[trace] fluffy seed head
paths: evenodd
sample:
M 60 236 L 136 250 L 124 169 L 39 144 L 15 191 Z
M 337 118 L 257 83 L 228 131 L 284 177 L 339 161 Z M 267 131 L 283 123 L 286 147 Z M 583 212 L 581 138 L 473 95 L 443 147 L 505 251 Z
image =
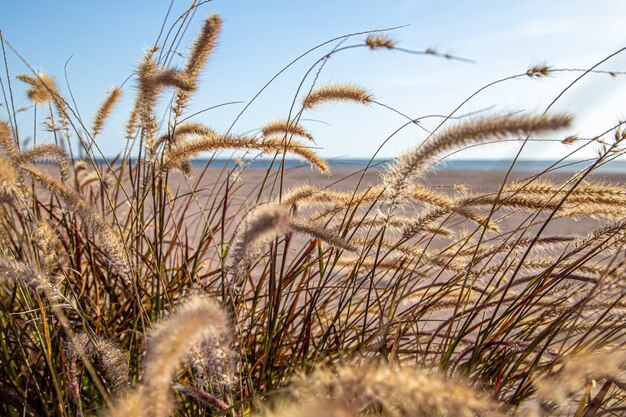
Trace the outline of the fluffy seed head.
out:
M 308 235 L 321 240 L 333 246 L 352 251 L 356 250 L 356 248 L 348 242 L 335 234 L 319 225 L 311 224 L 302 220 L 296 219 L 291 219 L 289 223 L 291 230 Z
M 311 91 L 304 101 L 303 104 L 304 109 L 310 110 L 319 105 L 327 102 L 336 101 L 342 101 L 346 102 L 350 101 L 368 105 L 373 99 L 370 93 L 360 87 L 347 84 L 332 84 L 330 85 L 325 85 Z
M 6 122 L 0 120 L 0 144 L 3 148 L 8 158 L 12 161 L 16 158 L 17 154 L 17 149 L 15 145 L 15 141 L 13 139 L 13 135 L 9 126 Z
M 76 363 L 80 360 L 82 354 L 85 358 L 91 360 L 98 359 L 99 366 L 115 391 L 125 391 L 130 387 L 128 357 L 126 353 L 119 348 L 116 344 L 106 337 L 99 335 L 95 335 L 91 337 L 86 334 L 82 333 L 77 335 L 66 344 L 66 353 L 69 361 Z M 76 378 L 76 375 L 70 375 L 69 378 Z M 74 369 L 74 366 L 69 367 Z
M 2 276 L 11 279 L 16 282 L 19 282 L 44 295 L 50 301 L 54 301 L 63 298 L 58 286 L 59 284 L 58 280 L 54 279 L 39 272 L 29 265 L 20 261 L 13 259 L 4 257 L 0 257 L 0 271 Z
M 74 163 L 74 164 L 73 168 L 75 177 L 79 178 L 83 175 L 85 174 L 89 167 L 88 163 L 84 160 L 79 160 Z
M 219 135 L 209 129 L 200 137 L 195 139 L 178 141 L 166 154 L 163 159 L 162 168 L 164 170 L 171 169 L 179 166 L 190 158 L 194 157 L 204 152 L 228 149 L 240 150 L 249 149 L 254 149 L 269 153 L 282 153 L 285 149 L 289 152 L 299 156 L 321 172 L 328 175 L 330 173 L 330 169 L 326 162 L 321 158 L 307 146 L 293 139 L 285 142 L 281 139 L 265 139 L 260 141 L 254 137 L 226 135 Z
M 285 150 L 290 153 L 295 154 L 315 168 L 321 173 L 330 176 L 331 174 L 331 170 L 327 162 L 312 150 L 309 146 L 294 139 L 282 140 L 284 139 L 264 139 L 259 143 L 258 148 L 267 153 L 283 153 Z
M 5 201 L 10 198 L 11 194 L 17 191 L 17 174 L 15 169 L 11 163 L 4 157 L 0 156 L 0 201 Z
M 59 146 L 51 143 L 47 143 L 45 144 L 40 144 L 30 149 L 22 151 L 20 155 L 20 160 L 23 162 L 32 162 L 38 160 L 50 158 L 58 162 L 61 173 L 61 177 L 65 180 L 69 177 L 69 165 L 66 152 Z
M 381 415 L 394 417 L 409 416 L 428 417 L 437 415 L 454 417 L 501 416 L 497 409 L 496 403 L 469 386 L 467 382 L 447 378 L 437 372 L 407 367 L 363 365 L 361 366 L 344 366 L 334 371 L 327 369 L 319 369 L 308 377 L 301 377 L 296 380 L 291 389 L 291 395 L 297 401 L 309 401 L 319 399 L 330 399 L 349 408 L 365 412 L 374 409 Z
M 200 33 L 196 39 L 190 56 L 187 62 L 185 70 L 191 77 L 195 79 L 206 64 L 208 58 L 214 50 L 217 43 L 217 39 L 221 29 L 222 19 L 217 15 L 213 15 L 207 18 Z
M 548 66 L 544 64 L 539 64 L 541 65 L 535 65 L 531 67 L 526 71 L 526 75 L 529 77 L 533 77 L 538 78 L 545 77 L 549 75 L 551 70 Z
M 94 137 L 98 135 L 102 129 L 104 123 L 110 114 L 112 110 L 115 105 L 119 100 L 121 96 L 122 90 L 118 87 L 114 87 L 107 95 L 104 101 L 98 110 L 96 115 L 92 129 L 92 134 Z
M 375 50 L 380 48 L 393 49 L 395 45 L 393 41 L 385 36 L 380 35 L 370 34 L 366 39 L 366 45 L 368 45 L 370 49 Z
M 124 247 L 121 237 L 111 226 L 104 222 L 102 218 L 87 202 L 80 194 L 29 164 L 24 163 L 19 167 L 31 176 L 34 180 L 38 182 L 48 190 L 56 195 L 65 202 L 68 208 L 75 213 L 88 225 L 92 228 L 93 232 L 97 239 L 103 252 L 107 255 L 107 260 L 111 266 L 124 275 L 129 274 L 130 268 L 126 259 Z
M 208 338 L 217 338 L 228 329 L 227 319 L 225 314 L 216 302 L 205 297 L 195 296 L 183 304 L 169 317 L 161 322 L 151 335 L 148 345 L 143 385 L 144 389 L 143 404 L 146 416 L 155 417 L 162 417 L 169 416 L 173 408 L 172 387 L 172 375 L 178 368 L 181 362 L 190 352 L 193 346 Z
M 312 141 L 314 140 L 313 136 L 303 127 L 295 121 L 283 120 L 277 120 L 269 123 L 265 125 L 262 129 L 262 133 L 264 137 L 268 137 L 272 135 L 279 134 L 289 134 L 304 137 Z
M 227 267 L 237 273 L 238 268 L 248 254 L 258 249 L 273 239 L 288 232 L 290 224 L 289 219 L 289 209 L 282 205 L 274 204 L 259 207 L 246 216 L 237 233 L 234 247 L 228 252 Z
M 182 90 L 178 92 L 174 109 L 175 116 L 179 116 L 186 105 L 191 93 L 189 92 L 197 90 L 198 78 L 202 70 L 205 66 L 208 58 L 214 50 L 217 43 L 217 39 L 221 28 L 222 21 L 220 17 L 216 15 L 212 15 L 206 19 L 205 23 L 200 33 L 196 39 L 191 53 L 187 61 L 186 66 L 184 71 L 188 78 L 190 85 L 190 90 Z
M 535 384 L 538 389 L 536 406 L 540 411 L 541 405 L 547 401 L 553 401 L 559 404 L 565 403 L 569 396 L 573 395 L 583 387 L 585 382 L 585 377 L 592 376 L 607 378 L 616 378 L 620 372 L 624 370 L 626 366 L 626 350 L 622 349 L 617 350 L 597 351 L 572 355 L 566 359 L 561 370 L 557 374 L 552 377 L 538 380 Z M 541 415 L 540 412 L 535 415 Z
M 389 198 L 394 199 L 401 195 L 404 189 L 416 178 L 420 177 L 429 166 L 435 162 L 437 155 L 465 146 L 511 135 L 526 135 L 554 130 L 570 126 L 571 117 L 563 115 L 550 116 L 546 115 L 534 116 L 521 116 L 511 115 L 502 117 L 485 117 L 454 126 L 432 137 L 416 148 L 401 155 L 395 163 L 389 167 L 383 175 L 383 185 Z
M 67 127 L 68 121 L 68 111 L 67 106 L 53 78 L 44 72 L 38 72 L 35 76 L 23 75 L 18 75 L 17 78 L 31 86 L 31 87 L 27 92 L 28 97 L 36 104 L 45 104 L 51 102 L 53 102 L 57 110 L 61 124 L 63 128 Z
M 16 76 L 18 79 L 31 86 L 27 92 L 28 97 L 34 103 L 40 105 L 48 103 L 53 99 L 53 94 L 57 92 L 56 84 L 52 78 L 46 72 L 38 72 L 37 76 L 32 76 L 24 74 Z
M 568 136 L 564 138 L 561 142 L 563 144 L 567 145 L 571 144 L 575 142 L 580 139 L 575 135 L 568 135 Z

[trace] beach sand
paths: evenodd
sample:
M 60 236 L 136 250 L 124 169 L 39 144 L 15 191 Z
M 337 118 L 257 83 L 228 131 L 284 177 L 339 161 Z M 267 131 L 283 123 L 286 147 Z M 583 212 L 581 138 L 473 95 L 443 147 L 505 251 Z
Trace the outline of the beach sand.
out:
M 230 172 L 224 169 L 210 168 L 205 171 L 196 167 L 194 177 L 190 180 L 183 178 L 180 174 L 172 173 L 169 182 L 170 187 L 175 194 L 184 196 L 195 185 L 195 203 L 187 211 L 188 231 L 198 227 L 198 223 L 191 220 L 200 220 L 203 211 L 209 211 L 216 197 L 223 198 L 223 182 Z M 381 170 L 372 169 L 363 174 L 362 170 L 346 168 L 334 169 L 332 177 L 325 176 L 305 167 L 285 169 L 282 186 L 283 190 L 288 190 L 293 187 L 304 184 L 341 191 L 353 191 L 358 185 L 361 190 L 379 182 Z M 269 196 L 277 196 L 280 185 L 280 176 L 278 170 L 273 170 L 266 178 L 267 170 L 258 168 L 248 168 L 241 175 L 240 181 L 235 183 L 234 192 L 229 195 L 229 213 L 235 217 L 239 217 L 255 206 L 256 201 L 265 202 L 269 200 Z M 468 191 L 481 192 L 495 192 L 505 179 L 506 171 L 474 171 L 442 170 L 428 173 L 420 182 L 434 186 L 440 192 L 455 193 L 451 186 L 456 185 L 466 186 Z M 575 220 L 553 220 L 543 233 L 561 236 L 575 234 L 586 234 L 606 223 L 588 218 L 582 218 Z M 626 184 L 626 174 L 597 173 L 589 176 L 587 180 Z M 527 217 L 528 213 L 521 213 L 504 218 L 500 223 L 504 231 L 519 226 L 521 219 Z M 541 177 L 559 183 L 563 183 L 572 177 L 572 173 L 550 173 Z M 512 172 L 508 181 L 521 180 L 532 177 L 534 173 L 522 172 Z M 418 213 L 402 213 L 407 217 Z M 232 226 L 236 225 L 239 221 L 233 221 Z

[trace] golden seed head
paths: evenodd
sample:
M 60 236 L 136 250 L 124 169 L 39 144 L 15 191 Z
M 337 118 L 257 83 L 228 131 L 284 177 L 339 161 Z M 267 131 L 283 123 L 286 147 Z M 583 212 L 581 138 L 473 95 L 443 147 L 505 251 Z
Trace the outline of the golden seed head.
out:
M 32 86 L 28 89 L 27 94 L 30 100 L 39 105 L 49 103 L 53 98 L 53 96 L 57 91 L 55 82 L 51 76 L 44 72 L 38 72 L 36 76 L 31 76 L 24 74 L 16 76 L 18 79 Z
M 539 78 L 548 76 L 549 75 L 551 70 L 550 70 L 549 66 L 548 66 L 544 64 L 539 64 L 541 65 L 535 65 L 531 67 L 526 71 L 526 75 L 529 77 Z
M 541 115 L 535 116 L 521 115 L 510 115 L 506 116 L 489 116 L 461 123 L 451 127 L 431 137 L 422 144 L 410 151 L 404 153 L 383 173 L 383 184 L 389 197 L 395 199 L 402 194 L 413 179 L 418 178 L 434 163 L 438 155 L 472 144 L 476 144 L 513 135 L 529 135 L 568 127 L 571 122 L 571 117 L 564 115 Z
M 215 48 L 218 36 L 221 30 L 222 20 L 219 15 L 212 15 L 206 19 L 205 23 L 193 46 L 192 52 L 188 60 L 185 70 L 191 77 L 195 79 L 205 65 L 208 58 Z
M 101 106 L 97 111 L 96 115 L 92 129 L 92 135 L 95 137 L 102 129 L 104 123 L 110 114 L 112 110 L 115 105 L 119 100 L 121 96 L 122 92 L 121 88 L 115 86 L 107 95 L 104 101 Z
M 304 137 L 312 141 L 314 140 L 313 136 L 302 126 L 294 120 L 275 120 L 265 125 L 262 129 L 262 133 L 264 137 L 268 137 L 272 135 L 283 135 L 287 134 Z
M 233 247 L 229 250 L 227 264 L 229 269 L 233 270 L 236 275 L 240 265 L 250 253 L 254 252 L 273 239 L 286 233 L 289 229 L 289 209 L 283 205 L 277 204 L 271 204 L 263 206 L 257 208 L 248 214 L 240 226 L 236 236 L 236 240 Z
M 334 101 L 351 101 L 363 104 L 368 104 L 372 102 L 373 98 L 371 94 L 361 87 L 347 84 L 331 84 L 329 85 L 325 85 L 311 91 L 305 99 L 303 103 L 303 108 L 309 110 L 323 103 Z
M 567 145 L 571 144 L 579 140 L 578 136 L 574 135 L 569 135 L 562 140 L 561 143 Z
M 385 36 L 370 34 L 366 39 L 366 45 L 368 45 L 370 49 L 375 50 L 380 48 L 393 49 L 395 45 L 393 41 Z
M 0 194 L 7 196 L 16 191 L 17 191 L 17 174 L 15 169 L 13 165 L 4 157 L 0 156 Z

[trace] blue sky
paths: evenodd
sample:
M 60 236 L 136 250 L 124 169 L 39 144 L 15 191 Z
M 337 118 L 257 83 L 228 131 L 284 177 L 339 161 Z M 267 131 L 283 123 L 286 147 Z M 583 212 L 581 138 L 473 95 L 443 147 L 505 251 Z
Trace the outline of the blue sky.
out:
M 448 113 L 474 91 L 491 81 L 525 71 L 530 65 L 544 62 L 556 68 L 587 68 L 626 44 L 626 5 L 621 1 L 448 1 L 444 2 L 405 0 L 390 1 L 348 0 L 291 1 L 215 0 L 199 8 L 179 47 L 186 54 L 206 15 L 221 14 L 224 24 L 218 47 L 202 77 L 201 87 L 194 99 L 190 112 L 229 101 L 249 101 L 259 88 L 293 58 L 315 45 L 342 34 L 401 25 L 410 25 L 389 34 L 402 47 L 418 50 L 432 48 L 476 60 L 473 64 L 386 51 L 352 50 L 333 56 L 320 75 L 320 83 L 346 81 L 365 86 L 380 101 L 413 117 Z M 33 67 L 45 70 L 55 77 L 67 94 L 63 68 L 68 58 L 67 75 L 81 115 L 89 122 L 107 90 L 130 76 L 146 48 L 154 43 L 170 4 L 169 0 L 145 0 L 96 2 L 69 0 L 55 2 L 38 0 L 34 1 L 4 1 L 0 3 L 0 30 Z M 315 134 L 322 156 L 369 157 L 390 134 L 405 122 L 401 117 L 383 108 L 338 104 L 305 114 L 303 123 Z M 572 131 L 586 137 L 598 134 L 626 115 L 626 75 L 614 78 L 606 75 L 590 75 L 562 97 L 553 110 L 574 113 L 577 122 Z M 541 112 L 552 99 L 579 74 L 560 73 L 544 80 L 519 79 L 494 87 L 464 106 L 460 114 L 493 106 L 492 112 L 526 111 Z M 235 132 L 248 132 L 273 119 L 286 117 L 298 85 L 309 66 L 325 52 L 318 51 L 286 72 L 254 103 L 235 126 Z M 133 83 L 126 84 L 124 98 L 98 141 L 106 154 L 113 155 L 125 146 L 124 123 L 134 95 Z M 423 140 L 426 132 L 411 126 L 391 139 L 379 156 L 393 156 Z M 244 104 L 211 110 L 195 119 L 219 130 L 226 130 Z M 518 146 L 500 143 L 462 152 L 461 158 L 505 158 L 513 156 Z M 559 144 L 530 145 L 523 154 L 524 158 L 553 159 L 571 150 Z M 600 69 L 626 71 L 626 52 L 608 61 Z M 32 136 L 32 114 L 20 113 L 21 137 Z M 166 28 L 188 7 L 190 1 L 174 1 Z M 8 50 L 8 62 L 12 77 L 28 69 Z M 17 107 L 30 105 L 21 88 L 14 92 Z M 362 42 L 363 36 L 352 39 L 347 44 Z M 431 119 L 424 126 L 433 127 L 438 120 Z M 6 109 L 2 106 L 0 116 L 6 119 Z

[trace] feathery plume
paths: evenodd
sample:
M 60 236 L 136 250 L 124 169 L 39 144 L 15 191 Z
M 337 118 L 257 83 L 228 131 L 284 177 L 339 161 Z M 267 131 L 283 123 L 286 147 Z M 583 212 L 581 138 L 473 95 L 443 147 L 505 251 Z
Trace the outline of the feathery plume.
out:
M 273 239 L 288 232 L 290 224 L 289 217 L 289 209 L 284 206 L 276 204 L 272 204 L 259 207 L 246 216 L 235 236 L 236 241 L 234 247 L 229 250 L 228 257 L 226 262 L 228 269 L 232 269 L 236 274 L 241 263 L 249 253 L 254 251 L 261 247 Z
M 221 29 L 222 19 L 217 15 L 212 15 L 207 18 L 200 33 L 194 43 L 191 55 L 189 57 L 184 71 L 191 76 L 194 81 L 206 64 L 208 58 L 214 50 L 217 43 L 217 39 Z
M 262 129 L 262 134 L 264 137 L 268 137 L 272 135 L 287 134 L 304 137 L 311 141 L 315 140 L 312 135 L 305 128 L 295 121 L 285 120 L 275 120 L 265 125 Z
M 537 180 L 529 183 L 517 182 L 513 182 L 505 186 L 504 192 L 522 193 L 534 199 L 543 197 L 545 199 L 552 197 L 552 200 L 557 202 L 569 192 L 565 204 L 582 204 L 613 205 L 622 206 L 626 205 L 626 190 L 622 185 L 600 182 L 586 182 L 578 184 L 575 188 L 570 190 L 567 186 L 563 186 L 544 180 L 539 181 Z
M 201 31 L 194 43 L 192 51 L 187 61 L 184 71 L 188 78 L 190 85 L 188 90 L 183 90 L 178 92 L 174 109 L 175 115 L 180 115 L 190 95 L 189 93 L 197 89 L 198 78 L 202 70 L 205 66 L 208 58 L 214 50 L 217 43 L 217 39 L 221 29 L 222 21 L 218 15 L 212 15 L 206 19 Z
M 339 192 L 331 190 L 324 190 L 308 185 L 304 185 L 294 188 L 283 194 L 282 201 L 285 204 L 299 204 L 303 205 L 314 204 L 333 204 L 337 207 L 345 206 L 358 203 L 375 201 L 382 195 L 384 190 L 382 186 L 377 185 L 369 188 L 364 191 L 355 193 L 351 192 Z M 403 196 L 408 202 L 417 202 L 444 208 L 449 208 L 454 206 L 454 201 L 446 195 L 435 191 L 421 184 L 412 184 L 405 189 Z
M 231 347 L 232 343 L 232 336 L 228 333 L 224 333 L 218 338 L 203 341 L 200 345 L 194 348 L 190 356 L 190 364 L 194 374 L 194 385 L 204 390 L 214 387 L 224 388 L 233 386 L 236 382 L 234 372 L 239 364 L 236 360 L 237 354 Z
M 405 239 L 412 238 L 420 232 L 431 229 L 428 224 L 450 213 L 454 213 L 483 226 L 492 231 L 498 231 L 501 229 L 493 219 L 488 219 L 480 214 L 470 210 L 461 201 L 450 207 L 442 207 L 426 210 L 406 225 L 403 230 L 403 235 Z
M 438 372 L 406 367 L 363 365 L 359 366 L 344 366 L 334 371 L 327 369 L 318 369 L 309 376 L 296 379 L 291 388 L 291 396 L 297 401 L 308 401 L 318 399 L 332 399 L 345 406 L 362 412 L 373 407 L 386 416 L 419 416 L 428 417 L 436 415 L 453 417 L 500 416 L 497 403 L 482 395 L 465 381 L 447 378 Z
M 0 271 L 2 275 L 16 282 L 20 282 L 33 290 L 42 294 L 51 302 L 64 298 L 59 289 L 59 284 L 58 280 L 53 279 L 37 271 L 32 267 L 20 261 L 2 256 L 0 256 Z
M 86 188 L 93 184 L 101 180 L 101 175 L 94 171 L 88 174 L 82 175 L 79 181 L 78 182 L 78 187 L 81 191 L 85 191 Z
M 572 218 L 586 217 L 603 220 L 614 221 L 622 221 L 626 213 L 626 207 L 615 205 L 585 204 L 581 204 L 571 207 L 562 207 L 555 218 Z
M 572 118 L 563 115 L 551 116 L 546 115 L 534 116 L 519 116 L 511 115 L 502 117 L 486 117 L 462 123 L 434 136 L 416 148 L 401 155 L 396 162 L 387 169 L 383 175 L 383 185 L 389 198 L 393 199 L 398 197 L 414 178 L 420 177 L 427 168 L 434 162 L 436 157 L 442 153 L 460 148 L 464 146 L 510 135 L 524 135 L 543 132 L 568 127 Z
M 59 245 L 60 241 L 52 226 L 47 221 L 39 220 L 33 226 L 33 233 L 34 241 L 40 249 L 43 255 L 42 260 L 42 264 L 48 266 L 52 265 L 52 262 L 57 258 L 56 247 Z
M 81 177 L 85 174 L 89 167 L 88 163 L 84 160 L 78 160 L 73 164 L 74 175 L 77 179 Z
M 199 138 L 190 140 L 178 141 L 174 144 L 164 156 L 161 168 L 164 170 L 172 169 L 191 158 L 199 155 L 204 152 L 215 151 L 227 149 L 252 149 L 258 146 L 258 140 L 253 137 L 219 135 L 209 129 Z
M 286 142 L 281 139 L 263 139 L 259 145 L 259 149 L 260 149 L 267 153 L 283 153 L 285 150 L 300 157 L 314 167 L 321 173 L 330 176 L 331 172 L 330 168 L 326 161 L 320 157 L 306 145 L 294 139 L 287 140 Z
M 16 78 L 25 83 L 31 86 L 27 92 L 28 98 L 34 103 L 40 105 L 45 104 L 51 101 L 55 92 L 57 93 L 56 84 L 52 78 L 46 72 L 38 72 L 37 76 L 32 76 L 25 74 L 18 75 Z
M 536 78 L 540 78 L 545 77 L 549 75 L 551 71 L 550 67 L 544 64 L 538 64 L 540 65 L 535 65 L 531 67 L 526 71 L 526 75 L 531 78 L 535 77 Z
M 193 140 L 179 141 L 165 155 L 161 167 L 164 170 L 175 168 L 190 158 L 198 155 L 203 152 L 230 149 L 255 149 L 264 152 L 280 153 L 286 150 L 301 157 L 321 172 L 326 174 L 330 174 L 330 169 L 326 162 L 310 149 L 303 144 L 294 140 L 285 142 L 278 139 L 265 139 L 260 141 L 256 138 L 252 137 L 225 135 L 218 135 L 211 131 L 201 137 Z
M 17 175 L 16 170 L 12 164 L 8 160 L 2 156 L 0 156 L 0 202 L 8 201 L 12 198 L 12 194 L 18 191 L 17 184 Z
M 394 216 L 388 219 L 381 217 L 366 217 L 360 220 L 350 224 L 353 228 L 367 227 L 369 226 L 378 227 L 386 226 L 389 230 L 403 230 L 408 226 L 413 225 L 414 218 L 410 217 Z M 443 236 L 454 236 L 454 232 L 448 228 L 442 227 L 438 228 L 425 226 L 424 231 Z
M 168 87 L 173 87 L 183 91 L 190 91 L 193 87 L 189 75 L 184 72 L 169 68 L 159 68 L 155 62 L 153 56 L 157 49 L 153 48 L 147 52 L 138 69 L 138 96 L 127 127 L 127 136 L 130 140 L 134 135 L 135 129 L 137 125 L 141 126 L 146 148 L 150 155 L 153 151 L 154 145 L 154 141 L 158 125 L 154 112 L 159 96 L 164 89 Z
M 222 411 L 228 411 L 231 407 L 224 401 L 204 391 L 198 389 L 194 387 L 186 387 L 179 384 L 175 384 L 175 389 L 180 393 L 194 399 L 196 401 L 200 404 L 207 406 L 212 406 Z
M 40 144 L 30 149 L 22 151 L 19 157 L 21 162 L 25 163 L 48 158 L 56 160 L 59 164 L 62 179 L 65 180 L 69 177 L 69 165 L 66 152 L 59 146 L 51 143 L 47 143 L 45 144 Z
M 290 417 L 294 416 L 303 417 L 317 417 L 321 416 L 328 417 L 356 417 L 362 415 L 357 411 L 337 402 L 326 399 L 316 399 L 312 401 L 308 399 L 298 404 L 285 401 L 280 402 L 272 407 L 265 407 L 253 417 Z
M 31 87 L 27 92 L 29 99 L 38 105 L 47 103 L 51 101 L 54 103 L 60 118 L 62 126 L 66 127 L 68 118 L 69 118 L 67 106 L 53 78 L 44 72 L 40 71 L 35 76 L 31 76 L 24 74 L 16 76 L 18 79 L 31 86 Z
M 0 145 L 3 147 L 7 157 L 13 162 L 16 160 L 18 152 L 9 124 L 3 121 L 0 121 Z
M 323 103 L 334 101 L 352 101 L 364 104 L 370 104 L 373 98 L 370 93 L 360 87 L 347 84 L 332 84 L 328 85 L 325 85 L 311 91 L 304 100 L 303 104 L 303 108 L 309 110 Z
M 328 230 L 319 225 L 311 224 L 309 222 L 297 219 L 290 219 L 289 225 L 291 230 L 297 232 L 305 234 L 321 240 L 333 246 L 352 251 L 356 250 L 355 246 Z
M 173 137 L 189 135 L 203 136 L 210 135 L 216 135 L 216 133 L 210 128 L 200 123 L 188 122 L 176 126 L 172 136 Z
M 205 297 L 195 296 L 185 302 L 169 317 L 161 322 L 151 335 L 148 345 L 143 384 L 144 388 L 143 404 L 146 416 L 153 417 L 162 417 L 169 416 L 173 408 L 172 383 L 172 375 L 182 361 L 190 352 L 192 347 L 206 339 L 217 338 L 228 330 L 226 315 L 216 302 Z
M 212 129 L 200 123 L 188 122 L 176 126 L 174 130 L 170 133 L 162 136 L 154 143 L 154 150 L 158 149 L 162 145 L 168 143 L 173 145 L 180 142 L 179 138 L 183 138 L 187 136 L 195 136 L 216 137 L 217 133 Z
M 104 101 L 101 105 L 96 114 L 92 129 L 92 133 L 93 137 L 97 136 L 101 131 L 104 123 L 110 114 L 113 108 L 120 98 L 122 93 L 121 87 L 115 87 L 110 91 L 109 91 Z
M 562 138 L 561 143 L 567 145 L 574 143 L 579 140 L 579 137 L 575 135 L 568 135 L 563 140 Z
M 164 68 L 162 69 L 156 69 L 146 76 L 143 81 L 144 81 L 146 90 L 157 94 L 164 88 L 170 87 L 186 91 L 192 90 L 193 86 L 189 76 L 184 72 L 171 68 Z
M 371 50 L 375 50 L 380 48 L 393 49 L 395 46 L 393 41 L 387 37 L 381 35 L 369 34 L 366 39 L 366 44 Z
M 109 172 L 105 172 L 101 173 L 96 167 L 92 172 L 88 173 L 83 172 L 77 179 L 78 184 L 78 188 L 82 193 L 93 184 L 98 183 L 101 191 L 109 188 L 116 183 L 116 179 L 114 175 Z
M 126 127 L 126 139 L 131 140 L 135 137 L 137 125 L 139 120 L 139 110 L 136 104 L 131 111 Z
M 321 194 L 324 192 L 317 187 L 307 184 L 302 184 L 284 192 L 282 195 L 281 201 L 283 204 L 290 205 L 296 204 L 303 200 L 307 200 L 317 194 Z
M 23 164 L 19 167 L 26 172 L 35 180 L 66 203 L 70 209 L 78 215 L 85 223 L 91 227 L 111 265 L 117 269 L 123 274 L 129 274 L 130 268 L 126 260 L 124 248 L 121 237 L 99 216 L 83 198 L 80 194 L 55 180 L 55 179 L 40 171 L 30 164 Z
M 555 199 L 551 199 L 549 195 L 535 195 L 523 192 L 526 190 L 522 189 L 513 194 L 503 191 L 499 196 L 495 193 L 471 195 L 465 196 L 459 199 L 456 203 L 457 207 L 474 207 L 497 204 L 497 206 L 518 209 L 532 209 L 539 210 L 556 208 L 558 201 Z
M 112 384 L 113 390 L 117 392 L 121 392 L 125 391 L 130 387 L 128 358 L 126 353 L 119 348 L 113 341 L 101 335 L 90 336 L 86 334 L 82 333 L 74 336 L 72 340 L 68 340 L 66 346 L 66 353 L 68 360 L 68 367 L 71 371 L 68 376 L 71 386 L 78 386 L 79 382 L 77 379 L 76 366 L 82 355 L 87 359 L 91 361 L 97 358 L 99 367 L 103 372 L 108 382 Z
M 584 386 L 585 378 L 592 375 L 597 377 L 614 378 L 626 367 L 626 350 L 616 349 L 617 350 L 594 351 L 572 355 L 566 359 L 561 370 L 554 377 L 542 379 L 534 382 L 538 389 L 534 412 L 534 416 L 541 416 L 548 415 L 546 404 L 549 400 L 560 404 L 564 404 L 568 398 L 574 394 Z

